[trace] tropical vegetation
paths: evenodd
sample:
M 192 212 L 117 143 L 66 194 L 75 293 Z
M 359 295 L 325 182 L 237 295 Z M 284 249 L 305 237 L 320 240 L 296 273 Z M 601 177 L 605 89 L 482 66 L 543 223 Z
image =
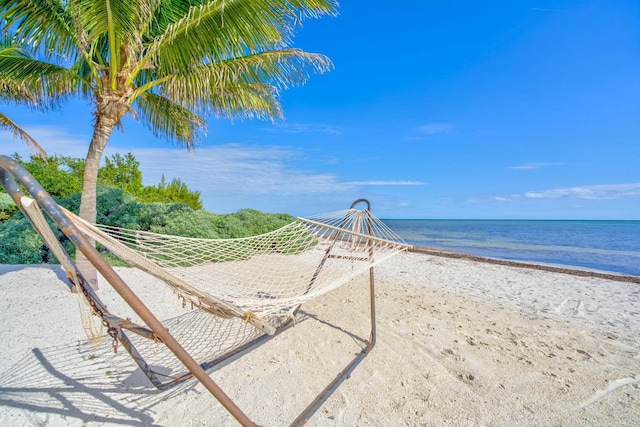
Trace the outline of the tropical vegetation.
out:
M 188 237 L 225 238 L 247 237 L 272 231 L 295 220 L 288 214 L 267 214 L 251 209 L 243 209 L 233 214 L 216 214 L 202 210 L 198 192 L 191 190 L 179 180 L 173 180 L 180 185 L 162 184 L 155 186 L 142 186 L 142 176 L 135 158 L 130 153 L 124 156 L 116 155 L 106 159 L 106 165 L 100 168 L 97 190 L 97 222 L 105 225 Z M 0 264 L 57 263 L 29 222 L 16 207 L 9 195 L 0 191 Z M 39 181 L 48 183 L 53 196 L 59 204 L 76 213 L 80 210 L 81 195 L 78 189 L 81 183 L 82 160 L 59 156 L 51 156 L 48 163 L 33 155 L 27 162 L 14 155 Z M 73 255 L 74 245 L 55 228 L 51 228 L 68 252 Z M 127 181 L 117 178 L 123 176 L 139 176 L 141 188 L 129 186 Z M 129 192 L 133 189 L 142 194 L 146 201 Z M 172 193 L 169 189 L 174 187 L 181 190 Z

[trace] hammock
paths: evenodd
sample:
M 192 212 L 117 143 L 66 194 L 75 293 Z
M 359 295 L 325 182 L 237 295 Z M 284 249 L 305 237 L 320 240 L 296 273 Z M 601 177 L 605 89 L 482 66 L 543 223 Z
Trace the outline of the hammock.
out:
M 255 425 L 217 385 L 205 371 L 213 365 L 261 341 L 264 337 L 284 330 L 294 323 L 296 314 L 303 303 L 335 289 L 363 272 L 370 271 L 371 333 L 367 346 L 300 415 L 293 424 L 302 425 L 317 410 L 328 396 L 369 352 L 375 343 L 375 316 L 373 266 L 410 247 L 371 213 L 368 201 L 361 199 L 354 202 L 350 209 L 296 220 L 290 224 L 270 233 L 241 239 L 195 239 L 91 224 L 58 206 L 26 170 L 12 159 L 0 155 L 0 183 L 13 198 L 58 259 L 67 273 L 71 286 L 84 296 L 93 315 L 99 318 L 113 340 L 114 351 L 120 343 L 156 387 L 164 390 L 194 375 L 242 425 Z M 214 322 L 203 322 L 200 316 L 191 316 L 208 331 L 235 333 L 236 338 L 220 337 L 217 343 L 231 342 L 215 352 L 185 349 L 104 260 L 92 245 L 91 240 L 97 241 L 117 257 L 162 280 L 187 303 L 217 317 Z M 45 211 L 58 227 L 90 261 L 146 324 L 139 325 L 110 313 L 83 277 L 55 237 L 40 209 Z M 124 330 L 153 343 L 163 343 L 173 354 L 174 360 L 186 367 L 188 373 L 167 377 L 151 366 L 140 353 L 139 338 L 130 339 Z M 34 199 L 24 196 L 16 180 L 25 187 Z M 178 334 L 181 342 L 192 340 L 193 336 Z M 193 356 L 206 359 L 201 363 L 196 362 Z M 355 209 L 359 204 L 365 204 L 367 209 Z M 230 327 L 222 324 L 231 321 Z
M 203 310 L 222 317 L 242 317 L 271 335 L 274 330 L 257 319 L 270 319 L 275 325 L 293 316 L 296 309 L 305 302 L 337 288 L 370 268 L 403 250 L 407 247 L 397 235 L 367 210 L 352 209 L 306 218 L 301 218 L 275 231 L 257 236 L 234 239 L 208 239 L 190 238 L 90 224 L 70 212 L 65 211 L 75 225 L 90 238 L 94 239 L 119 258 L 153 275 L 166 283 L 187 302 Z

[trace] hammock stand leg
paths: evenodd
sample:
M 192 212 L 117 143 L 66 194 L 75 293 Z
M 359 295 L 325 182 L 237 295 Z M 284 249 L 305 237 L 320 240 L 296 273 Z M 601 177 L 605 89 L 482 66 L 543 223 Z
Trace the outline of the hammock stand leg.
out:
M 342 383 L 349 378 L 351 373 L 370 352 L 375 345 L 376 341 L 375 306 L 374 278 L 373 267 L 370 267 L 370 296 L 371 318 L 371 329 L 369 341 L 366 346 L 325 388 L 303 411 L 294 421 L 291 425 L 297 427 L 302 426 L 308 422 L 315 413 Z
M 370 352 L 376 344 L 376 321 L 375 298 L 375 281 L 374 268 L 370 266 L 369 271 L 370 316 L 370 335 L 368 343 L 361 351 L 325 388 L 303 411 L 294 421 L 291 425 L 297 427 L 302 426 L 308 422 L 313 415 L 345 380 L 349 378 L 351 373 Z M 314 282 L 325 262 L 327 258 L 331 257 L 330 252 L 335 243 L 335 238 L 334 241 L 327 250 L 307 290 L 307 293 L 312 287 Z M 362 202 L 367 204 L 367 212 L 370 212 L 370 203 L 365 199 L 357 199 L 351 206 L 353 209 L 358 203 Z M 372 227 L 371 218 L 367 216 L 368 233 L 372 235 Z M 373 259 L 373 249 L 369 241 L 369 259 Z M 300 306 L 294 311 L 297 312 Z M 343 224 L 347 221 L 346 217 Z

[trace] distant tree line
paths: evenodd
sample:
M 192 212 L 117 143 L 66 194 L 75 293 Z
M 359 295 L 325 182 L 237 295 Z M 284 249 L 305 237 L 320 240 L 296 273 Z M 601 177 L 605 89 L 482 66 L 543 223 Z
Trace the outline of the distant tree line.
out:
M 105 165 L 100 167 L 98 173 L 98 184 L 117 188 L 135 197 L 140 202 L 184 203 L 196 210 L 202 209 L 199 192 L 190 190 L 179 178 L 174 178 L 170 183 L 166 183 L 164 176 L 158 186 L 144 186 L 139 163 L 131 152 L 124 155 L 118 154 L 105 158 Z M 57 155 L 50 157 L 45 161 L 41 157 L 32 155 L 29 160 L 25 161 L 18 155 L 13 155 L 14 159 L 21 163 L 52 196 L 63 198 L 75 193 L 79 193 L 82 189 L 84 166 L 85 162 L 81 159 Z
M 190 190 L 180 179 L 174 179 L 167 184 L 164 177 L 157 186 L 144 186 L 138 162 L 132 154 L 123 155 L 118 154 L 106 159 L 98 174 L 97 205 L 97 223 L 118 227 L 189 237 L 220 238 L 246 237 L 272 231 L 294 221 L 293 217 L 286 214 L 266 214 L 253 209 L 243 209 L 231 214 L 215 214 L 203 210 L 199 192 Z M 0 263 L 9 264 L 58 263 L 49 251 L 26 218 L 22 214 L 8 194 L 0 191 Z M 35 155 L 26 162 L 18 156 L 13 156 L 32 174 L 60 205 L 76 213 L 79 211 L 82 184 L 83 160 L 62 156 L 49 157 L 47 163 Z M 75 253 L 73 246 L 54 226 L 54 232 L 70 255 Z

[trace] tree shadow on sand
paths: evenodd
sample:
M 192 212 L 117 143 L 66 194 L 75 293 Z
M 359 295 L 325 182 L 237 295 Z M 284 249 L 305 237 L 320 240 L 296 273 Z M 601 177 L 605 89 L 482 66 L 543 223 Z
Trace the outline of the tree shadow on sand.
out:
M 44 348 L 34 348 L 22 361 L 0 374 L 0 406 L 12 407 L 35 413 L 56 415 L 85 422 L 118 424 L 130 426 L 146 426 L 155 424 L 152 410 L 155 405 L 172 397 L 186 393 L 202 393 L 196 389 L 198 381 L 190 379 L 165 390 L 156 389 L 123 348 L 114 353 L 110 338 L 105 336 L 99 343 L 86 340 Z M 254 331 L 253 327 L 242 321 L 223 320 L 196 310 L 164 323 L 197 361 L 211 360 L 230 346 L 243 346 L 243 350 L 212 366 L 208 371 L 212 373 L 268 341 L 268 336 L 251 345 L 257 335 L 242 330 Z M 156 372 L 169 378 L 181 376 L 187 372 L 183 365 L 164 345 L 129 334 L 131 340 L 149 364 Z M 299 313 L 298 323 L 310 317 L 304 313 Z
M 93 345 L 88 341 L 81 341 L 68 345 L 44 348 L 34 348 L 28 356 L 0 376 L 0 405 L 12 407 L 40 413 L 52 414 L 81 420 L 85 422 L 120 424 L 134 426 L 147 426 L 155 423 L 148 410 L 159 402 L 179 393 L 184 393 L 193 389 L 195 382 L 184 383 L 166 391 L 155 390 L 125 352 L 115 353 L 105 339 L 101 344 Z

